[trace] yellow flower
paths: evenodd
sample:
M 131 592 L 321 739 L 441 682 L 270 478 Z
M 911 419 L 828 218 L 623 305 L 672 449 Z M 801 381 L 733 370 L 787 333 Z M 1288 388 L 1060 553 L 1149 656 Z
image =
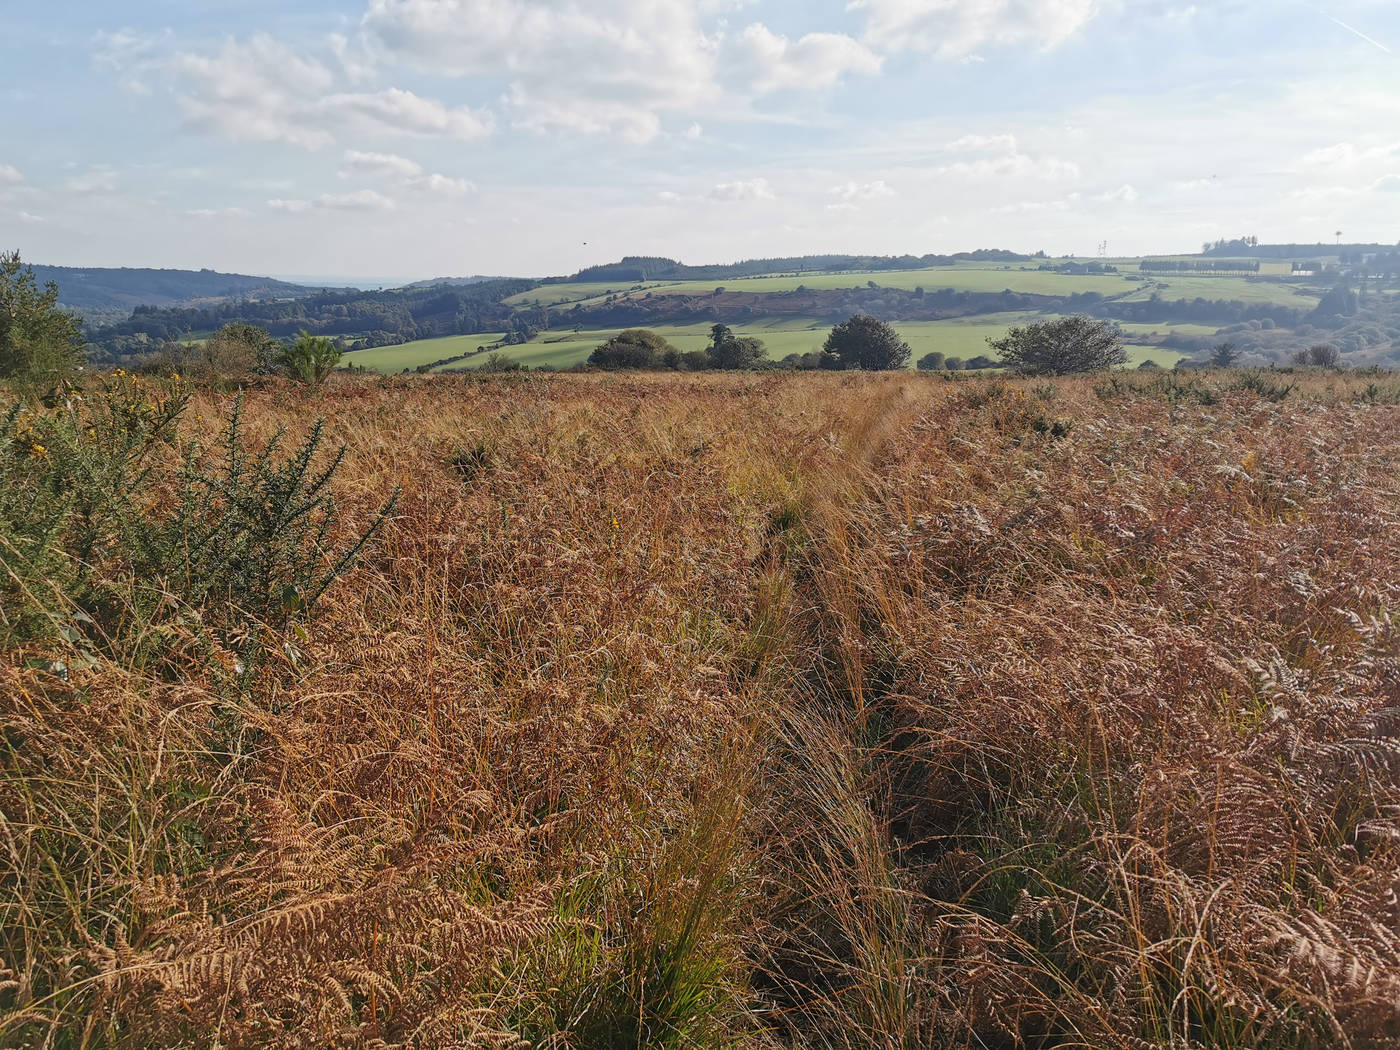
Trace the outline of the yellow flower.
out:
M 37 457 L 42 457 L 47 455 L 48 450 L 43 444 L 35 444 L 31 446 L 31 453 Z
M 1249 472 L 1253 472 L 1258 464 L 1258 457 L 1256 452 L 1251 451 L 1244 456 L 1241 465 L 1243 469 Z

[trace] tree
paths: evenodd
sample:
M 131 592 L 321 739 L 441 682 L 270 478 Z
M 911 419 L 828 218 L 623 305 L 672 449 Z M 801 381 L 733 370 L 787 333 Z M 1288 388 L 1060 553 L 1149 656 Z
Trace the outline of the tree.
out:
M 952 371 L 963 370 L 966 364 L 962 358 L 954 356 L 947 358 L 944 366 L 946 370 Z
M 1293 356 L 1294 363 L 1298 365 L 1330 369 L 1340 368 L 1342 364 L 1341 354 L 1337 347 L 1329 343 L 1319 343 L 1311 346 L 1305 350 L 1298 350 Z
M 999 366 L 1000 362 L 992 358 L 985 355 L 976 355 L 967 361 L 966 368 L 972 370 L 981 370 L 995 368 Z
M 755 338 L 735 336 L 730 328 L 722 324 L 715 324 L 711 331 L 711 345 L 707 349 L 713 368 L 728 370 L 745 370 L 754 368 L 767 354 L 762 342 Z
M 1232 368 L 1240 357 L 1240 352 L 1235 343 L 1226 341 L 1218 344 L 1212 349 L 1210 357 L 1210 365 L 1221 368 Z
M 644 329 L 627 329 L 595 348 L 588 359 L 588 364 L 605 369 L 657 369 L 661 364 L 662 355 L 675 349 L 669 342 L 655 332 Z
M 1063 375 L 1103 370 L 1126 361 L 1120 330 L 1114 324 L 1081 316 L 1071 316 L 1034 323 L 1023 327 L 1014 327 L 1000 340 L 988 340 L 989 345 L 998 353 L 1004 364 L 1022 373 Z
M 26 383 L 52 383 L 68 377 L 84 364 L 86 343 L 79 318 L 58 309 L 58 287 L 50 281 L 41 291 L 32 269 L 23 265 L 18 252 L 0 253 L 0 377 Z
M 286 369 L 294 377 L 309 385 L 319 385 L 338 364 L 342 353 L 340 348 L 331 338 L 324 336 L 314 336 L 303 330 L 294 344 L 283 349 L 277 359 L 277 363 Z
M 881 370 L 895 370 L 905 368 L 912 352 L 892 326 L 871 316 L 857 314 L 833 327 L 824 345 L 825 352 L 835 355 L 842 369 Z
M 934 351 L 925 355 L 919 359 L 916 365 L 917 369 L 933 371 L 945 369 L 946 357 L 942 352 Z

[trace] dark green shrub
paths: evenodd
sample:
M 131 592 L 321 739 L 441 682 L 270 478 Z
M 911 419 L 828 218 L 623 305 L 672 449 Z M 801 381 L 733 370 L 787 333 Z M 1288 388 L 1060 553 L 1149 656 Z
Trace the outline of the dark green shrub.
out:
M 254 449 L 243 433 L 238 403 L 214 457 L 178 439 L 177 426 L 189 403 L 181 383 L 137 378 L 119 371 L 88 397 L 74 390 L 51 406 L 15 405 L 6 412 L 0 471 L 0 643 L 83 638 L 94 648 L 126 645 L 156 621 L 176 617 L 213 629 L 251 651 L 256 648 L 259 629 L 304 617 L 370 541 L 392 510 L 392 497 L 365 531 L 336 542 L 338 515 L 329 487 L 343 459 L 344 448 L 325 456 L 322 424 L 317 422 L 299 446 L 283 457 L 281 431 L 262 449 Z

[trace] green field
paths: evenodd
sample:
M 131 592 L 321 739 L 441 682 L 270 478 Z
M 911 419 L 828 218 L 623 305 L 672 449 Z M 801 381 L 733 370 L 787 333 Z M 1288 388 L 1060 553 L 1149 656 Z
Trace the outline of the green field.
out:
M 517 307 L 542 306 L 552 306 L 586 300 L 601 299 L 612 293 L 625 293 L 639 287 L 643 289 L 657 287 L 655 283 L 640 285 L 636 283 L 579 283 L 544 285 L 531 291 L 521 293 L 503 300 L 509 305 Z
M 579 283 L 546 286 L 507 300 L 513 305 L 541 303 L 562 309 L 575 303 L 594 306 L 611 295 L 637 298 L 647 295 L 708 295 L 721 286 L 728 292 L 767 294 L 790 292 L 802 288 L 821 290 L 864 288 L 872 280 L 878 287 L 910 291 L 921 287 L 930 292 L 946 289 L 987 293 L 1007 291 L 1056 297 L 1093 291 L 1110 298 L 1142 300 L 1156 293 L 1166 299 L 1197 298 L 1292 306 L 1311 305 L 1320 295 L 1315 289 L 1290 281 L 1231 276 L 1140 274 L 1135 263 L 1125 265 L 1121 275 L 1072 275 L 1040 270 L 1025 264 L 960 266 L 871 273 L 836 273 L 753 277 L 710 281 L 663 282 L 644 285 L 634 292 L 629 287 Z
M 480 346 L 494 343 L 503 338 L 503 333 L 485 333 L 420 340 L 409 343 L 347 352 L 342 359 L 342 366 L 354 365 L 386 374 L 397 374 L 406 368 L 411 369 L 449 357 L 474 351 Z
M 991 355 L 986 340 L 1000 338 L 1011 326 L 1045 318 L 1037 313 L 1005 313 L 931 322 L 900 322 L 893 325 L 910 345 L 914 361 L 934 350 L 965 360 L 978 355 Z M 567 368 L 584 362 L 595 347 L 621 330 L 615 329 L 546 332 L 527 344 L 500 348 L 502 354 L 529 367 Z M 804 353 L 820 349 L 831 327 L 817 320 L 778 319 L 733 326 L 737 334 L 761 339 L 774 362 L 792 353 Z M 443 347 L 456 341 L 475 345 L 497 337 L 467 336 L 449 340 L 430 340 L 348 354 L 347 362 L 369 352 L 379 356 L 373 368 L 390 374 L 451 355 Z M 656 325 L 651 328 L 683 351 L 700 350 L 709 344 L 709 323 L 681 325 Z M 1205 326 L 1128 325 L 1122 326 L 1130 340 L 1172 333 L 1208 337 L 1216 330 Z M 1168 368 L 1183 356 L 1176 351 L 1129 343 L 1129 364 L 1136 365 L 1148 357 Z M 479 366 L 480 359 L 469 359 L 444 366 L 436 371 L 467 369 Z

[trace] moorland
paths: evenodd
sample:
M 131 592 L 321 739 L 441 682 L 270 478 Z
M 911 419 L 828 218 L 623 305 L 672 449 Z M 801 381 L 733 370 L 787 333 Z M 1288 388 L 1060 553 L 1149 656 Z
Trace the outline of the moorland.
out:
M 231 387 L 111 372 L 34 397 L 11 391 L 0 474 L 0 1044 L 60 1047 L 1383 1047 L 1396 1041 L 1400 772 L 1394 611 L 1400 595 L 1400 382 L 1384 373 L 1232 370 L 1021 379 L 904 373 L 333 375 L 315 387 L 272 376 Z

